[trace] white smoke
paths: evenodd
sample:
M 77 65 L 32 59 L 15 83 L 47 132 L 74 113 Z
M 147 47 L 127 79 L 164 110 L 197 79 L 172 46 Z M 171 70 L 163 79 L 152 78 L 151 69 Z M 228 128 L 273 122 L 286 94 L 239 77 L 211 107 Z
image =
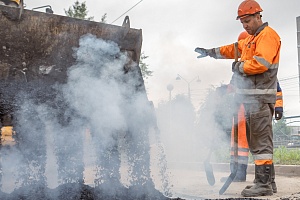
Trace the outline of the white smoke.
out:
M 203 162 L 207 158 L 209 151 L 213 150 L 210 162 L 224 162 L 229 156 L 229 152 L 223 150 L 225 149 L 230 149 L 229 136 L 225 131 L 225 129 L 231 128 L 232 118 L 232 113 L 229 106 L 231 101 L 226 94 L 220 95 L 214 87 L 207 92 L 205 101 L 204 102 L 199 110 L 195 110 L 190 100 L 186 96 L 179 95 L 167 102 L 160 102 L 156 111 L 158 120 L 158 124 L 161 132 L 162 141 L 164 145 L 167 157 L 169 168 L 175 170 L 194 170 L 204 173 L 203 168 Z M 174 182 L 181 180 L 176 180 L 176 173 L 172 180 Z M 208 182 L 204 178 L 201 182 Z M 219 151 L 224 153 L 219 155 Z
M 66 83 L 61 89 L 61 85 L 55 85 L 49 89 L 58 91 L 55 99 L 47 99 L 44 103 L 36 99 L 31 99 L 31 95 L 39 93 L 23 94 L 26 98 L 21 99 L 22 104 L 17 113 L 18 118 L 16 128 L 20 141 L 18 155 L 16 160 L 22 164 L 17 169 L 19 173 L 17 179 L 19 183 L 10 189 L 3 191 L 8 193 L 13 190 L 29 185 L 47 186 L 53 188 L 66 183 L 87 183 L 94 186 L 103 186 L 109 193 L 118 192 L 110 188 L 118 188 L 123 185 L 144 184 L 151 181 L 150 173 L 149 138 L 148 132 L 151 126 L 153 114 L 143 84 L 140 73 L 126 52 L 121 52 L 116 43 L 99 39 L 92 35 L 86 35 L 80 38 L 79 47 L 74 49 L 75 64 L 68 69 L 68 78 Z M 127 174 L 121 178 L 120 171 L 121 163 L 126 164 Z

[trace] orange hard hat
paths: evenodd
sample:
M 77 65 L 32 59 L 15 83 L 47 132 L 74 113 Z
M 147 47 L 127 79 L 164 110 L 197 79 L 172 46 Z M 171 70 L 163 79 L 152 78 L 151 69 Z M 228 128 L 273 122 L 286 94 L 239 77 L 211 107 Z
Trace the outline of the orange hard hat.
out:
M 259 4 L 254 0 L 245 0 L 239 5 L 238 10 L 238 15 L 236 19 L 238 20 L 239 19 L 246 16 L 255 14 L 256 13 L 262 12 L 263 11 Z
M 247 31 L 244 31 L 240 33 L 238 37 L 238 41 L 242 40 L 248 37 L 249 35 Z

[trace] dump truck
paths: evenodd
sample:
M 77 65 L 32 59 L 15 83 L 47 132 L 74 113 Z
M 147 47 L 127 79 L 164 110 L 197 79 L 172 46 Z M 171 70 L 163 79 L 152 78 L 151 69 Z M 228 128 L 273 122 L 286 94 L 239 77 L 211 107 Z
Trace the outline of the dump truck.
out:
M 53 140 L 52 144 L 54 153 L 57 157 L 58 183 L 84 183 L 83 148 L 81 139 L 74 139 L 76 134 L 82 138 L 78 133 L 83 124 L 92 124 L 74 108 L 70 106 L 62 91 L 69 78 L 69 67 L 76 65 L 80 67 L 73 50 L 79 47 L 80 39 L 87 35 L 116 44 L 122 53 L 128 57 L 128 61 L 123 67 L 123 73 L 121 77 L 116 79 L 119 85 L 129 90 L 120 95 L 127 101 L 121 113 L 130 113 L 125 115 L 125 124 L 122 129 L 105 125 L 105 129 L 112 128 L 110 144 L 104 148 L 104 143 L 100 136 L 94 135 L 99 144 L 97 148 L 95 161 L 97 166 L 95 182 L 96 187 L 107 182 L 107 187 L 112 184 L 117 188 L 121 187 L 119 170 L 120 164 L 120 138 L 126 141 L 122 147 L 127 154 L 129 163 L 134 163 L 129 170 L 133 180 L 136 184 L 145 185 L 145 181 L 150 180 L 149 160 L 148 127 L 149 117 L 147 112 L 139 111 L 143 106 L 136 108 L 132 106 L 137 93 L 141 96 L 138 100 L 149 104 L 141 72 L 138 64 L 140 58 L 142 42 L 142 30 L 130 28 L 129 16 L 125 17 L 123 24 L 119 26 L 29 10 L 4 6 L 0 6 L 0 53 L 0 114 L 2 126 L 8 125 L 13 127 L 14 131 L 13 138 L 19 154 L 21 154 L 18 178 L 15 182 L 19 183 L 19 187 L 31 185 L 46 185 L 46 164 L 48 157 L 50 145 L 46 143 Z M 52 140 L 46 133 L 53 132 L 54 126 L 48 127 L 53 121 L 57 121 L 61 131 L 55 135 Z M 49 112 L 41 111 L 41 105 L 48 105 L 47 109 L 56 110 L 46 124 L 41 120 L 48 117 Z M 90 126 L 86 128 L 92 135 L 99 130 Z M 111 60 L 118 59 L 118 55 L 109 55 Z M 135 120 L 131 119 L 134 114 L 140 115 Z M 0 169 L 0 183 L 4 172 Z M 2 150 L 7 147 L 2 143 Z M 5 153 L 9 155 L 10 149 Z M 126 111 L 128 107 L 133 109 Z

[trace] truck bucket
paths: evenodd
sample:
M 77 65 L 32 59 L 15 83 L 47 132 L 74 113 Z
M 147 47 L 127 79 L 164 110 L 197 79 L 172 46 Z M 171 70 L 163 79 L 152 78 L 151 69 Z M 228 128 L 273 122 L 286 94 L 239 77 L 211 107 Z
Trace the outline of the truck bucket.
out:
M 129 18 L 126 17 L 122 26 L 118 26 L 62 16 L 38 12 L 24 9 L 19 20 L 20 9 L 6 6 L 0 6 L 0 23 L 1 27 L 0 31 L 1 37 L 0 45 L 1 49 L 0 60 L 0 77 L 1 81 L 15 79 L 25 80 L 23 73 L 12 73 L 17 70 L 23 70 L 26 64 L 27 71 L 27 81 L 34 79 L 41 79 L 41 74 L 38 66 L 48 66 L 59 65 L 62 70 L 57 81 L 63 82 L 66 76 L 67 67 L 71 66 L 74 61 L 73 55 L 73 47 L 78 47 L 79 39 L 82 36 L 89 33 L 105 40 L 109 40 L 117 43 L 121 50 L 130 52 L 131 59 L 138 64 L 140 55 L 142 42 L 142 31 L 130 28 Z
M 32 82 L 38 83 L 36 87 L 41 84 L 49 85 L 59 83 L 63 83 L 66 81 L 68 68 L 74 64 L 73 49 L 79 46 L 79 40 L 83 35 L 90 34 L 102 39 L 115 42 L 119 47 L 122 52 L 127 52 L 130 60 L 137 64 L 135 65 L 130 65 L 132 69 L 124 67 L 124 71 L 133 70 L 138 70 L 139 78 L 141 82 L 140 87 L 144 91 L 144 83 L 138 65 L 141 51 L 142 41 L 142 31 L 130 28 L 130 22 L 128 16 L 125 18 L 122 26 L 118 26 L 90 21 L 73 18 L 18 8 L 0 5 L 0 33 L 1 37 L 0 44 L 0 83 L 1 103 L 0 115 L 6 115 L 11 112 L 12 106 L 8 104 L 14 103 L 14 97 L 20 92 L 26 90 L 26 85 L 34 84 Z

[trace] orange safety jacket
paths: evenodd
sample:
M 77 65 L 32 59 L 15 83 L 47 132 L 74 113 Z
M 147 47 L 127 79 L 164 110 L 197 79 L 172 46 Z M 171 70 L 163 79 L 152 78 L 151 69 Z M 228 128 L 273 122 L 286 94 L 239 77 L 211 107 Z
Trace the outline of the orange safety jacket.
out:
M 264 23 L 257 31 L 254 35 L 249 36 L 243 40 L 238 41 L 238 48 L 240 60 L 239 70 L 241 73 L 237 76 L 236 94 L 237 100 L 241 103 L 257 103 L 257 101 L 265 103 L 275 103 L 276 99 L 276 91 L 277 73 L 279 64 L 279 60 L 281 43 L 280 38 L 274 30 L 268 26 L 268 23 Z M 234 44 L 229 44 L 231 45 L 222 46 L 215 49 L 217 59 L 233 59 L 235 54 L 234 48 Z
M 249 148 L 247 139 L 246 126 L 245 112 L 243 104 L 242 103 L 238 111 L 238 163 L 241 164 L 248 164 Z M 283 112 L 283 103 L 282 90 L 278 81 L 277 82 L 277 89 L 276 100 L 275 109 Z M 231 134 L 231 162 L 235 161 L 234 160 L 234 119 L 233 122 Z

